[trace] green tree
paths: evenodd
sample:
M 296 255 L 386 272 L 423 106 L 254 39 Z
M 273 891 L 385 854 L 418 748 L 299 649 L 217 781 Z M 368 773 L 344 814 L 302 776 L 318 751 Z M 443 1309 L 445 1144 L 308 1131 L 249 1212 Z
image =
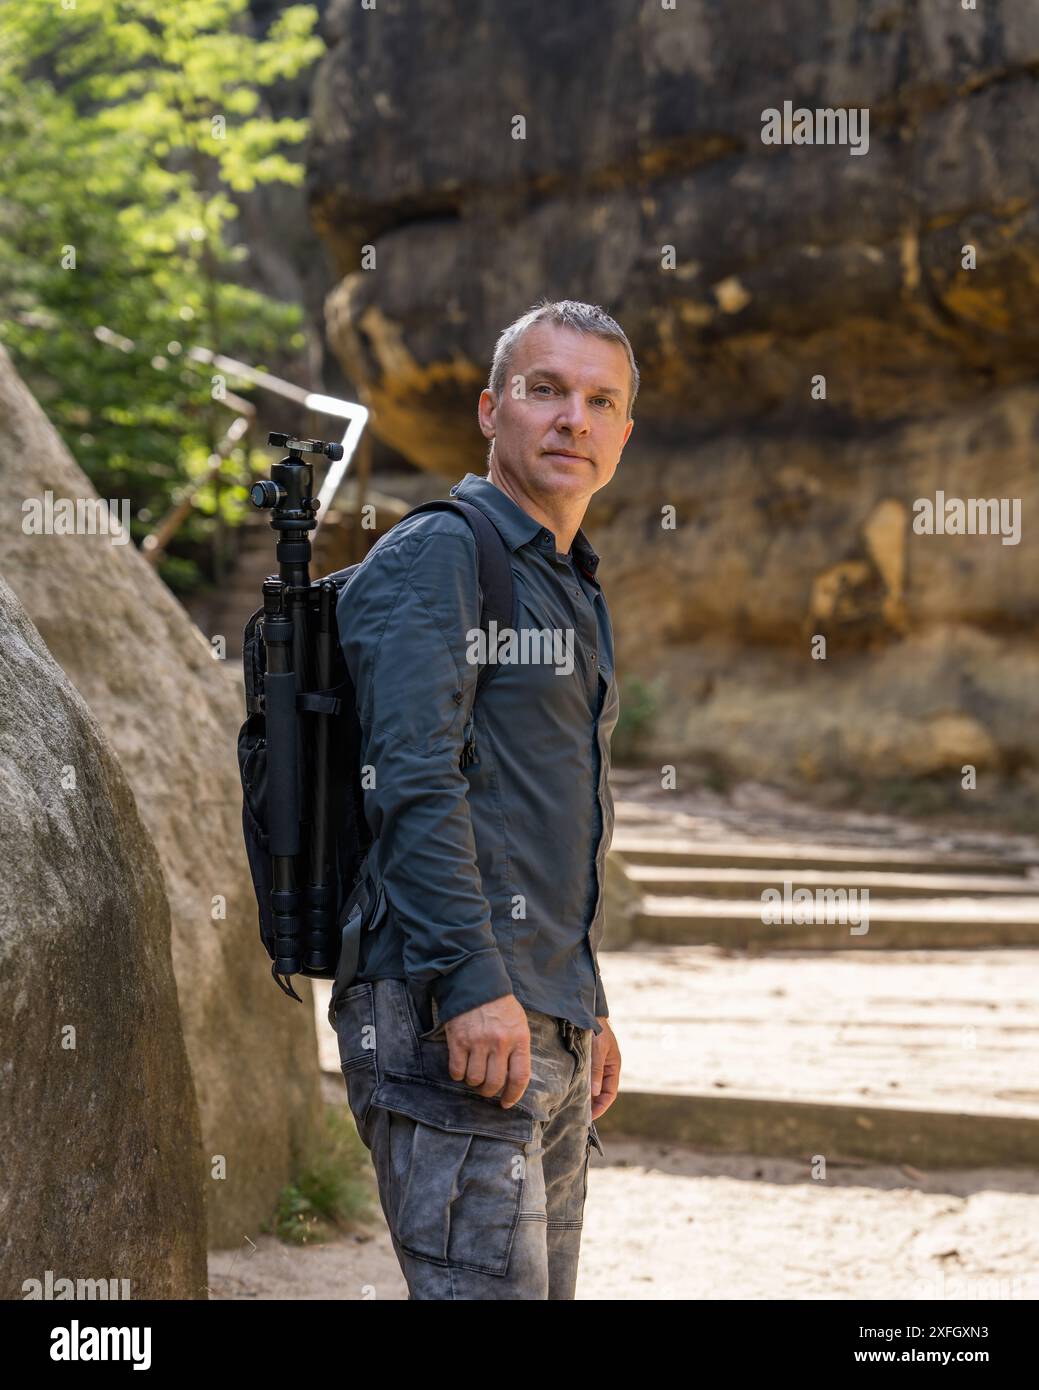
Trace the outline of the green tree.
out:
M 241 264 L 248 252 L 230 236 L 237 209 L 233 196 L 262 183 L 301 184 L 304 169 L 282 151 L 304 140 L 307 121 L 271 118 L 261 110 L 261 90 L 307 69 L 323 50 L 312 5 L 282 10 L 262 40 L 250 34 L 246 0 L 22 0 L 3 9 L 0 37 L 0 334 L 27 382 L 103 497 L 130 497 L 136 539 L 207 469 L 209 457 L 231 421 L 210 367 L 188 356 L 196 343 L 258 365 L 304 346 L 299 306 L 280 302 L 241 283 Z M 192 557 L 213 527 L 240 514 L 251 460 L 236 450 L 226 462 L 216 483 L 200 492 L 197 508 L 160 572 L 174 587 L 187 588 L 200 577 Z

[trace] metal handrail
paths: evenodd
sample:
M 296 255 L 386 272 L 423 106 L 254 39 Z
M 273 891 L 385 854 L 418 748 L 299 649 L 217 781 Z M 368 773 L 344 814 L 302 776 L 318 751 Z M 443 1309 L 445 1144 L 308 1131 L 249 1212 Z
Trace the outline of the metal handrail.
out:
M 342 438 L 343 456 L 328 469 L 318 496 L 319 505 L 314 532 L 315 536 L 345 475 L 371 413 L 363 405 L 318 393 L 310 392 L 282 379 L 201 347 L 189 349 L 188 356 L 196 360 L 208 363 L 229 374 L 242 377 L 263 388 L 295 401 L 310 410 L 348 421 L 347 428 Z
M 318 495 L 318 507 L 313 536 L 317 535 L 356 451 L 369 417 L 370 411 L 361 404 L 309 391 L 283 379 L 204 347 L 194 346 L 185 355 L 192 360 L 205 363 L 299 404 L 310 410 L 349 422 L 342 438 L 343 456 L 329 468 Z M 255 406 L 229 391 L 223 401 L 238 414 L 217 450 L 210 458 L 211 467 L 166 515 L 155 530 L 143 539 L 141 550 L 155 564 L 192 508 L 194 495 L 217 474 L 225 456 L 254 422 Z M 95 337 L 106 345 L 129 351 L 135 346 L 134 341 L 100 324 L 94 331 Z

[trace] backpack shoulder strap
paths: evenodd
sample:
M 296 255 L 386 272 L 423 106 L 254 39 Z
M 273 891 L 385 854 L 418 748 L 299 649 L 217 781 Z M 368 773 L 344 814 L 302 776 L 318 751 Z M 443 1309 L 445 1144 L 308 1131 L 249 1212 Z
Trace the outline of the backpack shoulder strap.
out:
M 487 633 L 491 619 L 496 621 L 498 630 L 512 626 L 514 613 L 514 589 L 509 549 L 493 521 L 476 505 L 457 498 L 444 498 L 421 504 L 407 512 L 408 517 L 425 511 L 451 509 L 465 518 L 473 531 L 477 546 L 479 583 L 482 593 L 481 626 Z M 478 695 L 498 669 L 497 663 L 485 663 L 480 670 L 477 683 Z

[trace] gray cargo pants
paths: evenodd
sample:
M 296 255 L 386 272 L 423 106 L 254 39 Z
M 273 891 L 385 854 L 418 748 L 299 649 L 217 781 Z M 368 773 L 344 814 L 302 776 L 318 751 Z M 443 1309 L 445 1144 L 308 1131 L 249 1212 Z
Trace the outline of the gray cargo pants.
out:
M 431 1002 L 431 1021 L 422 1018 L 405 980 L 379 979 L 351 986 L 337 1002 L 335 1023 L 350 1109 L 375 1166 L 380 1198 L 411 1299 L 574 1299 L 591 1146 L 604 1153 L 591 1118 L 590 1060 L 593 1031 L 527 1008 L 531 1038 L 531 1080 L 519 1101 L 508 1110 L 449 1075 L 447 1042 Z

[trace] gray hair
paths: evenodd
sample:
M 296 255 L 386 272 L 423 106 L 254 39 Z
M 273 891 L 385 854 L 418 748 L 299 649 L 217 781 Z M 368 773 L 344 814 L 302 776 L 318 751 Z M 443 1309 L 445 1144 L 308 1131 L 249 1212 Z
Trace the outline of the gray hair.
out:
M 550 301 L 545 298 L 504 329 L 496 343 L 487 387 L 497 401 L 501 399 L 517 342 L 527 329 L 540 322 L 567 327 L 620 343 L 625 350 L 631 371 L 631 385 L 627 407 L 627 419 L 631 417 L 639 386 L 640 376 L 631 345 L 626 335 L 617 322 L 599 306 L 572 300 Z

